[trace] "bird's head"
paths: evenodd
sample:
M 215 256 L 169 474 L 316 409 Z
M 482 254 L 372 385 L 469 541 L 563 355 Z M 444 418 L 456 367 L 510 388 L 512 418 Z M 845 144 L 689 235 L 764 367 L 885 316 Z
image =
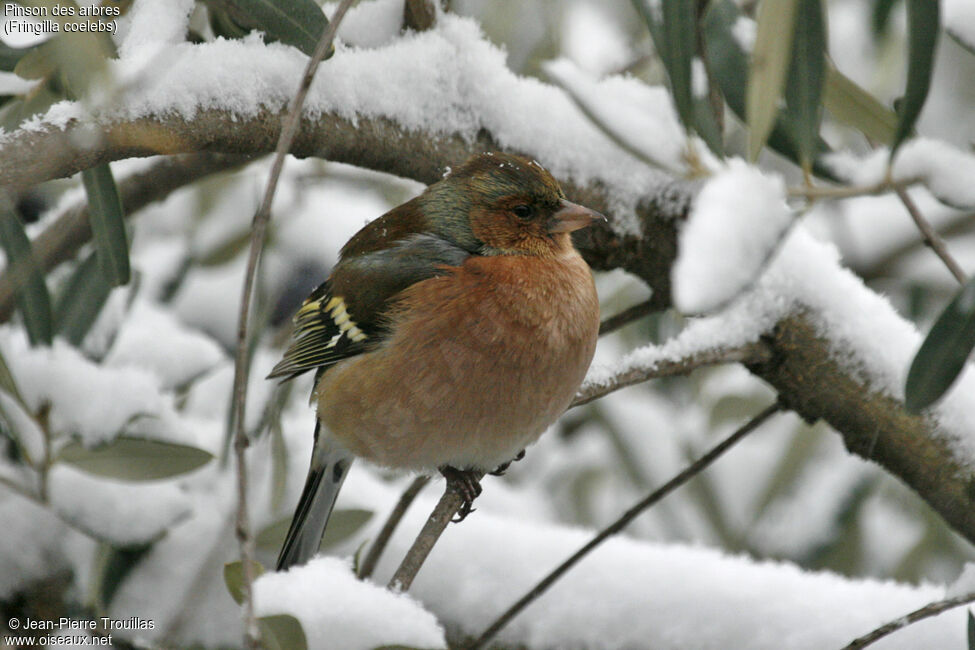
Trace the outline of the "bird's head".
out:
M 597 212 L 568 201 L 557 182 L 550 173 L 533 160 L 509 154 L 493 152 L 475 155 L 441 181 L 428 189 L 426 209 L 436 230 L 462 247 L 482 255 L 513 254 L 544 256 L 557 254 L 571 245 L 569 233 L 604 217 Z

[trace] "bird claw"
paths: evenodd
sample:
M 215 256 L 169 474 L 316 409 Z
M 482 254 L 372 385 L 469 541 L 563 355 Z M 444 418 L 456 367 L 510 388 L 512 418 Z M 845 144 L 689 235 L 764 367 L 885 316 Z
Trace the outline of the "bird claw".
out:
M 519 461 L 525 457 L 525 451 L 523 448 L 513 459 L 504 463 L 500 465 L 492 471 L 487 473 L 493 476 L 500 476 L 504 475 L 507 470 L 513 462 Z
M 447 480 L 448 488 L 453 490 L 461 497 L 463 501 L 455 516 L 452 520 L 455 524 L 462 521 L 475 510 L 472 506 L 475 499 L 481 494 L 482 490 L 477 473 L 470 470 L 462 470 L 449 466 L 443 466 L 439 471 Z

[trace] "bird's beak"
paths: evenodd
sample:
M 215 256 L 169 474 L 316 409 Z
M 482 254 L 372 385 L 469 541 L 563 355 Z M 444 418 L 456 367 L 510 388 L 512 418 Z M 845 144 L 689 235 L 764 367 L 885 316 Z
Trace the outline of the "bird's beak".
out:
M 571 232 L 586 227 L 596 220 L 608 221 L 601 213 L 563 199 L 560 202 L 560 209 L 553 214 L 549 222 L 548 231 L 552 233 L 563 232 Z

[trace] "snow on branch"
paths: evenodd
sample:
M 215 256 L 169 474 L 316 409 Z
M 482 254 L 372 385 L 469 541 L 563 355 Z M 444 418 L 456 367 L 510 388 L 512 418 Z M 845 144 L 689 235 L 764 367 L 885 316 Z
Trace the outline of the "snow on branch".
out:
M 595 269 L 624 268 L 650 284 L 655 309 L 671 305 L 671 271 L 677 257 L 677 228 L 693 201 L 693 187 L 652 169 L 616 147 L 560 89 L 516 75 L 506 68 L 503 52 L 488 42 L 472 21 L 445 14 L 433 29 L 362 48 L 343 48 L 316 77 L 292 151 L 299 156 L 318 156 L 431 183 L 474 151 L 498 147 L 533 155 L 562 181 L 568 196 L 612 216 L 612 224 L 580 233 L 577 244 Z M 975 540 L 973 414 L 971 378 L 937 410 L 923 417 L 908 415 L 902 405 L 902 378 L 920 339 L 916 329 L 838 263 L 836 252 L 797 228 L 751 290 L 724 312 L 750 318 L 752 340 L 761 335 L 772 350 L 770 357 L 747 362 L 749 369 L 777 389 L 780 400 L 808 420 L 824 419 L 842 435 L 848 448 L 880 463 L 910 485 L 968 539 Z M 303 59 L 295 50 L 252 37 L 243 40 L 159 45 L 162 55 L 113 63 L 123 91 L 113 101 L 85 110 L 74 102 L 55 105 L 47 115 L 0 139 L 0 185 L 18 191 L 47 179 L 69 175 L 94 165 L 127 157 L 202 151 L 256 155 L 272 151 L 280 130 L 280 112 L 300 75 Z M 643 104 L 651 97 L 639 80 L 611 78 L 594 83 L 610 102 Z M 898 159 L 910 160 L 906 145 Z

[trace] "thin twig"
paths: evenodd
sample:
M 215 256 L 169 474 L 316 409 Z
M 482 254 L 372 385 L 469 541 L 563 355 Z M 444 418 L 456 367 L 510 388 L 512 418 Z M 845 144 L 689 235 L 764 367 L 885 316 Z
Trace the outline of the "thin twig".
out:
M 663 170 L 674 176 L 683 176 L 683 172 L 667 162 L 654 158 L 651 153 L 633 145 L 631 139 L 620 133 L 594 110 L 588 101 L 561 79 L 558 75 L 548 72 L 547 79 L 562 89 L 568 97 L 591 123 L 617 146 L 638 160 L 653 168 Z
M 414 479 L 402 494 L 398 501 L 372 545 L 367 555 L 359 567 L 358 578 L 365 579 L 370 578 L 393 533 L 416 497 L 429 481 L 430 477 L 426 475 L 421 475 Z
M 388 585 L 389 590 L 401 592 L 408 591 L 416 575 L 445 529 L 462 505 L 464 500 L 460 493 L 456 491 L 448 480 L 444 493 L 415 540 Z M 483 478 L 483 474 L 478 474 L 476 480 Z
M 930 603 L 900 618 L 893 620 L 863 636 L 859 637 L 846 646 L 841 650 L 859 650 L 901 629 L 921 620 L 935 616 L 953 608 L 970 603 L 975 602 L 975 592 Z
M 337 28 L 353 0 L 343 0 L 325 29 L 307 65 L 298 90 L 288 106 L 262 202 L 253 219 L 249 254 L 242 292 L 238 322 L 234 380 L 234 449 L 236 461 L 238 498 L 236 530 L 243 568 L 243 581 L 242 590 L 245 628 L 244 643 L 246 648 L 255 650 L 260 647 L 259 631 L 252 598 L 253 570 L 255 550 L 248 519 L 246 450 L 248 445 L 244 421 L 247 387 L 248 320 L 259 259 L 263 248 L 273 198 L 286 155 L 290 149 L 299 126 L 302 106 L 319 64 L 331 49 Z
M 805 198 L 811 200 L 833 200 L 878 195 L 894 190 L 904 189 L 920 182 L 920 178 L 909 178 L 896 181 L 886 179 L 870 185 L 858 186 L 812 186 L 806 185 L 788 188 L 788 196 L 792 197 Z
M 668 376 L 685 375 L 698 368 L 730 363 L 760 363 L 771 359 L 772 351 L 762 340 L 730 348 L 722 348 L 702 351 L 676 360 L 663 360 L 648 368 L 642 367 L 620 372 L 606 381 L 582 386 L 571 404 L 570 408 L 591 402 L 617 390 L 653 379 Z
M 924 217 L 905 189 L 898 187 L 895 191 L 914 221 L 922 236 L 923 241 L 940 259 L 960 284 L 964 284 L 967 278 L 965 273 L 957 262 L 948 251 L 945 242 Z
M 650 299 L 630 307 L 619 313 L 607 318 L 601 322 L 599 329 L 599 336 L 603 336 L 619 329 L 633 321 L 643 317 L 651 313 L 654 309 L 654 304 Z
M 482 647 L 527 606 L 542 595 L 548 588 L 577 563 L 608 538 L 624 529 L 629 523 L 645 510 L 656 503 L 704 469 L 731 447 L 745 437 L 783 407 L 777 402 L 766 408 L 737 430 L 667 482 L 628 510 L 612 524 L 604 529 L 585 545 L 546 576 L 524 596 L 507 610 L 474 641 L 469 645 L 465 646 L 466 650 L 475 650 Z

